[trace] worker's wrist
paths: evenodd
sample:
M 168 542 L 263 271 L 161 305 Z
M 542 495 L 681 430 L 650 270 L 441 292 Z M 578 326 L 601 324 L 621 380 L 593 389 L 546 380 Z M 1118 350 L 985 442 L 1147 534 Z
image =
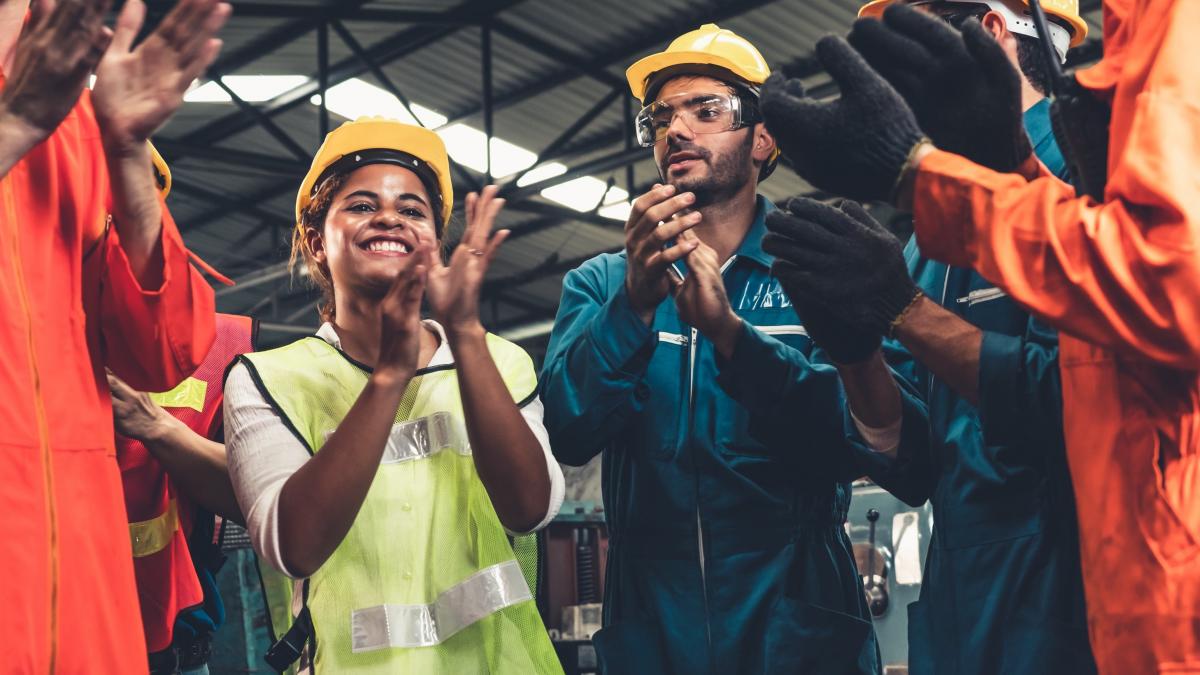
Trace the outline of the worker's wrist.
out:
M 160 407 L 155 406 L 156 412 L 155 419 L 148 427 L 144 438 L 140 439 L 150 452 L 157 456 L 165 448 L 171 447 L 180 433 L 189 431 L 188 427 L 182 422 Z
M 906 343 L 922 331 L 922 326 L 928 323 L 927 316 L 929 311 L 936 304 L 921 292 L 902 314 L 898 316 L 892 327 L 892 336 L 902 343 Z
M 23 117 L 11 111 L 4 102 L 0 100 L 0 153 L 11 156 L 13 165 L 47 136 L 46 132 L 33 125 Z
M 721 356 L 726 359 L 731 359 L 736 348 L 742 329 L 742 319 L 731 310 L 711 328 L 711 334 L 707 336 Z
M 452 350 L 457 347 L 470 346 L 474 343 L 484 344 L 486 340 L 486 330 L 478 319 L 460 324 L 446 323 L 443 328 Z
M 920 165 L 924 159 L 936 149 L 933 143 L 927 139 L 922 139 L 912 150 L 899 175 L 892 201 L 896 208 L 902 211 L 912 212 L 916 182 L 916 178 Z
M 387 393 L 403 392 L 416 373 L 413 369 L 401 366 L 377 365 L 368 380 L 368 388 Z

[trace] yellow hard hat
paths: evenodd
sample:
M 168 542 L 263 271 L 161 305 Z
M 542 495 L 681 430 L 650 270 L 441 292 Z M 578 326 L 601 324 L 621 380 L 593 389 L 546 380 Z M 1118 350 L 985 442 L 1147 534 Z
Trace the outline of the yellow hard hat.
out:
M 443 225 L 449 222 L 453 206 L 453 190 L 448 157 L 444 141 L 430 129 L 372 115 L 347 122 L 328 134 L 314 157 L 312 164 L 299 189 L 296 202 L 296 222 L 299 227 L 302 214 L 320 183 L 329 176 L 350 171 L 357 167 L 378 163 L 392 164 L 410 169 L 420 177 L 428 189 L 436 187 L 438 194 L 430 194 L 434 209 L 440 211 Z
M 163 199 L 167 197 L 170 191 L 172 180 L 170 169 L 164 159 L 151 142 L 147 141 L 151 155 L 152 163 L 156 185 Z
M 1005 17 L 1009 31 L 1033 37 L 1038 37 L 1033 23 L 1028 0 L 952 0 L 955 2 L 981 4 L 999 12 Z M 1082 43 L 1088 32 L 1088 26 L 1079 13 L 1079 0 L 1042 0 L 1041 5 L 1046 14 L 1063 20 L 1071 27 L 1068 47 L 1075 47 Z M 888 6 L 895 4 L 898 0 L 871 0 L 860 9 L 858 17 L 879 17 Z M 1066 45 L 1057 45 L 1061 58 L 1065 60 Z M 908 4 L 919 4 L 915 2 L 909 0 Z
M 656 75 L 668 72 L 675 73 L 711 74 L 720 78 L 731 77 L 752 87 L 757 95 L 757 89 L 770 75 L 770 69 L 762 55 L 750 42 L 728 29 L 722 29 L 715 24 L 704 24 L 699 28 L 684 34 L 672 41 L 665 51 L 642 58 L 627 69 L 626 75 L 632 95 L 645 103 Z M 763 180 L 772 173 L 782 152 L 778 146 L 760 170 L 759 181 Z
M 720 28 L 715 24 L 704 24 L 698 29 L 684 34 L 675 39 L 665 51 L 642 58 L 627 69 L 626 74 L 632 95 L 640 101 L 644 101 L 652 78 L 657 73 L 682 66 L 695 66 L 717 68 L 726 71 L 739 80 L 756 87 L 766 81 L 771 72 L 768 65 L 757 49 L 748 41 L 729 30 Z

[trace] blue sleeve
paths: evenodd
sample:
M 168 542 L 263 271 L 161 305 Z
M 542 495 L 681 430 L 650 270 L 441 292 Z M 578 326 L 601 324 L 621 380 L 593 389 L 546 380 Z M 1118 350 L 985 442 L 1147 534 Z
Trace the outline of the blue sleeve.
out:
M 979 395 L 979 416 L 985 442 L 989 445 L 1046 444 L 1062 445 L 1062 402 L 1057 333 L 1042 322 L 1030 316 L 1024 336 L 1014 336 L 984 331 L 980 354 Z
M 821 350 L 815 349 L 811 357 L 766 335 L 746 323 L 731 359 L 717 359 L 719 384 L 726 393 L 751 412 L 750 434 L 770 447 L 804 447 L 816 449 L 820 455 L 801 458 L 807 468 L 839 482 L 852 480 L 880 469 L 880 458 L 887 458 L 870 450 L 857 436 L 836 369 L 823 355 Z M 928 414 L 924 404 L 904 380 L 898 378 L 903 400 L 902 441 L 913 447 L 928 448 Z M 797 443 L 802 429 L 803 443 Z
M 603 449 L 631 416 L 639 412 L 647 392 L 639 385 L 657 342 L 652 331 L 631 308 L 622 282 L 609 298 L 604 259 L 592 260 L 565 276 L 559 309 L 549 341 L 541 377 L 541 397 L 545 410 L 544 418 L 555 457 L 564 464 L 578 466 L 584 464 Z
M 839 393 L 837 373 L 832 365 L 815 365 L 801 352 L 763 333 L 744 320 L 732 357 L 726 360 L 717 354 L 718 383 L 729 396 L 751 411 L 761 410 L 770 411 L 777 409 L 783 398 L 801 396 L 813 400 L 826 400 Z

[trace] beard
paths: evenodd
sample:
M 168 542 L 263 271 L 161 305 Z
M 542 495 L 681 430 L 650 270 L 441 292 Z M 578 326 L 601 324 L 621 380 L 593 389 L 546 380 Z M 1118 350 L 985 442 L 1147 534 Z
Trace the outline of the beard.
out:
M 667 176 L 667 157 L 676 152 L 683 151 L 696 153 L 710 170 L 706 176 L 685 176 L 674 180 L 666 179 L 665 182 L 676 187 L 677 193 L 692 192 L 696 198 L 692 208 L 704 207 L 730 198 L 743 188 L 748 180 L 752 179 L 753 166 L 750 157 L 754 134 L 747 134 L 745 143 L 739 144 L 734 150 L 714 157 L 712 152 L 689 143 L 678 144 L 670 143 L 660 165 L 660 176 Z

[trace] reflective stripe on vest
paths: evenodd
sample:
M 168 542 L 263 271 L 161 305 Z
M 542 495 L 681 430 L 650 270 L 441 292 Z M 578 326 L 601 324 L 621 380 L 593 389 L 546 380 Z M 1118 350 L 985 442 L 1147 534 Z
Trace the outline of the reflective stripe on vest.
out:
M 179 521 L 176 500 L 170 499 L 166 511 L 156 518 L 128 524 L 131 539 L 133 556 L 137 558 L 152 555 L 164 549 L 169 544 L 174 533 L 179 527 Z
M 423 418 L 399 423 L 393 425 L 380 461 L 384 465 L 429 458 L 444 450 L 450 450 L 464 456 L 472 455 L 469 444 L 449 413 L 440 411 Z M 325 434 L 326 443 L 337 429 L 332 429 Z
M 508 561 L 484 569 L 441 593 L 435 602 L 423 605 L 381 605 L 354 611 L 351 616 L 352 651 L 358 653 L 393 647 L 427 647 L 440 644 L 464 628 L 493 613 L 533 598 L 517 561 Z

